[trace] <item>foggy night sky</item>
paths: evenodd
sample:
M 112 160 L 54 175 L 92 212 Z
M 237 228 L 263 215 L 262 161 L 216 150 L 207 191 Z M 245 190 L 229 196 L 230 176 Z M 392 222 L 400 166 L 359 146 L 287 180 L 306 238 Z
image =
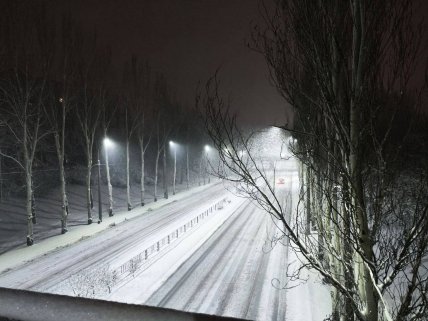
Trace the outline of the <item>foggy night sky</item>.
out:
M 69 11 L 86 32 L 96 31 L 100 42 L 111 47 L 113 54 L 113 62 L 117 75 L 121 77 L 124 62 L 134 53 L 141 59 L 148 59 L 155 71 L 159 71 L 166 75 L 168 81 L 182 103 L 189 108 L 194 107 L 194 99 L 198 82 L 204 83 L 221 66 L 220 76 L 223 92 L 230 95 L 234 109 L 238 110 L 240 119 L 251 124 L 274 125 L 282 125 L 292 118 L 290 110 L 270 82 L 267 67 L 263 57 L 247 48 L 246 43 L 250 40 L 251 24 L 259 18 L 258 0 L 71 0 L 52 0 L 49 6 L 58 13 Z M 413 82 L 418 86 L 424 79 L 424 68 L 427 64 L 428 50 L 428 33 L 422 43 L 424 49 Z M 416 11 L 417 19 L 428 14 L 428 0 L 415 0 L 420 6 Z M 425 93 L 424 102 L 428 100 Z
M 250 38 L 251 22 L 258 18 L 258 0 L 78 0 L 59 0 L 50 2 L 56 11 L 70 11 L 73 17 L 81 24 L 85 31 L 96 31 L 100 41 L 111 46 L 113 53 L 113 63 L 118 74 L 121 75 L 123 64 L 133 54 L 150 61 L 154 69 L 165 74 L 167 79 L 181 101 L 192 108 L 198 82 L 205 83 L 208 78 L 214 74 L 217 68 L 221 67 L 220 78 L 224 92 L 230 95 L 233 105 L 239 109 L 240 119 L 250 123 L 267 125 L 272 124 L 281 125 L 286 122 L 286 105 L 269 81 L 266 64 L 262 56 L 248 49 L 245 44 Z

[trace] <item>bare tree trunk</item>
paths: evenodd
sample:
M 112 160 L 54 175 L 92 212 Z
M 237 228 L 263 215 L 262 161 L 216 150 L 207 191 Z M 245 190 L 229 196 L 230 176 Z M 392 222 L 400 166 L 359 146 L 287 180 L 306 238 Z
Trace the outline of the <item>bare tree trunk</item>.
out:
M 309 166 L 306 166 L 306 212 L 306 235 L 310 235 L 311 227 L 312 214 L 311 211 L 311 198 L 312 200 L 311 193 L 311 171 Z
M 28 144 L 27 124 L 26 111 L 25 112 L 23 128 L 23 138 L 24 160 L 24 164 L 26 183 L 26 203 L 27 225 L 27 245 L 29 246 L 34 243 L 33 232 L 33 222 L 32 199 L 33 194 L 32 187 L 32 181 L 31 162 L 30 158 L 27 144 Z
M 93 202 L 91 184 L 92 159 L 92 149 L 89 143 L 87 143 L 86 150 L 87 159 L 86 160 L 86 198 L 87 204 L 88 220 L 88 224 L 92 224 L 92 218 L 91 211 L 93 208 Z M 87 139 L 84 140 L 88 141 Z
M 155 167 L 155 174 L 154 191 L 154 200 L 156 203 L 157 199 L 157 195 L 158 179 L 158 172 L 159 162 L 160 152 L 159 149 L 156 156 Z
M 30 164 L 28 164 L 28 160 L 25 161 L 26 175 L 26 202 L 27 224 L 27 245 L 29 246 L 33 244 L 34 243 L 33 232 L 33 216 L 32 205 L 33 201 L 32 198 L 33 194 L 32 187 L 32 180 L 31 173 Z
M 186 146 L 186 177 L 187 189 L 189 189 L 190 180 L 189 163 L 189 148 L 190 147 Z
M 177 166 L 176 162 L 177 152 L 176 153 L 177 148 L 175 145 L 174 150 L 174 165 L 173 182 L 173 195 L 175 195 L 176 191 L 176 180 Z
M 64 158 L 64 147 L 61 147 L 60 138 L 57 132 L 54 136 L 56 147 L 57 154 L 58 158 L 59 168 L 60 190 L 61 196 L 61 234 L 65 234 L 68 230 L 67 226 L 68 212 L 68 201 L 66 191 L 66 181 L 65 177 Z
M 86 181 L 86 185 L 87 193 L 86 191 L 87 204 L 88 224 L 90 224 L 93 222 L 92 213 L 93 201 L 92 201 L 91 180 L 92 160 L 92 152 L 91 148 L 87 145 L 87 166 Z
M 140 143 L 141 163 L 141 167 L 140 186 L 140 192 L 141 202 L 141 206 L 144 206 L 145 204 L 145 182 L 144 184 L 145 176 L 145 157 L 144 144 L 144 140 L 142 139 L 140 139 Z
M 3 200 L 3 183 L 2 166 L 2 161 L 1 148 L 0 151 L 0 204 Z
M 128 121 L 128 108 L 126 108 L 125 113 L 125 118 L 126 138 L 126 182 L 127 202 L 127 207 L 128 211 L 132 210 L 131 198 L 130 193 L 130 170 L 129 149 L 129 145 L 130 135 L 133 133 L 130 133 Z
M 350 203 L 350 190 L 349 183 L 347 177 L 343 176 L 342 181 L 342 200 L 341 205 L 343 220 L 343 235 L 341 239 L 343 243 L 344 271 L 345 286 L 348 288 L 354 288 L 354 275 L 353 248 L 351 242 L 352 239 L 351 230 L 352 219 L 348 207 Z M 347 321 L 354 321 L 354 313 L 351 300 L 345 296 L 344 312 Z
M 356 99 L 360 99 L 362 87 L 363 70 L 365 63 L 365 55 L 364 46 L 366 46 L 365 39 L 365 24 L 363 4 L 362 0 L 353 0 L 353 14 L 354 12 L 352 57 L 353 59 L 353 77 L 352 81 L 354 90 L 354 95 L 351 99 L 350 116 L 350 138 L 351 142 L 350 155 L 350 169 L 352 182 L 353 196 L 353 203 L 356 213 L 356 218 L 359 229 L 359 237 L 362 250 L 366 259 L 372 260 L 373 256 L 373 250 L 369 238 L 369 231 L 364 202 L 364 193 L 362 181 L 361 136 L 361 121 L 362 111 Z M 359 258 L 356 263 L 357 273 L 357 283 L 362 301 L 366 303 L 367 316 L 367 320 L 376 321 L 378 317 L 378 303 L 374 291 L 369 270 L 365 263 L 363 258 Z
M 66 190 L 66 180 L 64 164 L 65 160 L 65 137 L 66 131 L 65 133 L 66 127 L 66 109 L 63 101 L 61 105 L 62 107 L 62 111 L 61 134 L 61 141 L 58 135 L 55 136 L 56 140 L 57 147 L 57 151 L 59 163 L 60 174 L 61 190 L 62 211 L 61 230 L 62 234 L 66 233 L 68 229 L 67 227 L 68 213 L 69 208 L 68 207 L 68 200 Z
M 166 199 L 168 199 L 168 191 L 167 180 L 166 173 L 167 175 L 166 162 L 166 150 L 165 141 L 163 144 L 163 179 L 164 197 Z
M 202 159 L 203 161 L 202 154 L 200 159 L 199 166 L 199 173 L 198 177 L 199 175 L 198 180 L 199 180 L 198 185 L 201 186 L 202 184 Z
M 108 195 L 109 205 L 108 212 L 110 217 L 114 215 L 113 212 L 113 194 L 111 180 L 109 164 L 108 148 L 103 144 L 105 146 L 103 146 L 105 154 L 105 159 L 106 177 L 108 189 Z M 107 138 L 107 131 L 105 128 L 104 133 L 104 137 Z
M 127 194 L 127 207 L 128 211 L 132 210 L 131 198 L 130 193 L 130 170 L 129 151 L 129 139 L 127 136 L 126 143 L 126 176 Z

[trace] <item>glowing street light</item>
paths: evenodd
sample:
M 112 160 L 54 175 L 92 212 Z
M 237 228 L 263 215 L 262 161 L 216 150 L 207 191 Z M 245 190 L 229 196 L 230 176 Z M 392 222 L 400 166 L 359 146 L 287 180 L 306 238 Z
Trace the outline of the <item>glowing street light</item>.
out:
M 103 140 L 103 144 L 106 149 L 111 148 L 115 145 L 114 144 L 112 140 L 110 138 L 106 137 Z
M 113 202 L 112 197 L 112 186 L 110 180 L 109 166 L 108 159 L 108 149 L 114 146 L 114 142 L 107 137 L 105 137 L 102 142 L 103 147 L 104 145 L 105 159 L 105 164 L 100 164 L 100 145 L 98 148 L 98 159 L 96 164 L 92 165 L 93 167 L 98 166 L 98 175 L 97 179 L 98 183 L 98 215 L 99 223 L 102 222 L 102 212 L 101 191 L 101 166 L 104 165 L 106 166 L 106 173 L 108 186 L 109 196 L 109 216 L 113 216 L 113 211 L 112 206 Z M 88 218 L 88 224 L 92 224 L 92 218 Z
M 176 191 L 176 168 L 177 150 L 177 144 L 175 142 L 171 141 L 170 140 L 169 144 L 172 149 L 173 149 L 174 153 L 174 164 L 173 181 L 173 195 L 175 195 Z

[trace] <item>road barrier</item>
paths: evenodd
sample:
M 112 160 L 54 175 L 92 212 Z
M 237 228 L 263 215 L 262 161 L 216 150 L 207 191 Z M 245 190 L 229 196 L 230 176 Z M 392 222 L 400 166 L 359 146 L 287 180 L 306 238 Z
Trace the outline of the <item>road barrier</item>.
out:
M 133 257 L 118 268 L 114 272 L 118 277 L 128 272 L 131 274 L 135 273 L 136 271 L 141 265 L 143 263 L 169 245 L 177 239 L 182 235 L 190 230 L 200 223 L 202 222 L 202 220 L 218 210 L 222 210 L 224 205 L 227 201 L 227 198 L 223 198 L 223 199 L 213 205 L 206 210 L 189 221 L 185 224 L 176 229 L 141 252 Z

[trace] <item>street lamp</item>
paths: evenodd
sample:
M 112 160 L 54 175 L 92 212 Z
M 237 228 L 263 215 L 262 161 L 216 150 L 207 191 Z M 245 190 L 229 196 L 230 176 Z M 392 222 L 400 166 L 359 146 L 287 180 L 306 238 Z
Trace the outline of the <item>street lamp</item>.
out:
M 114 144 L 112 140 L 110 138 L 106 137 L 103 140 L 103 144 L 105 148 L 110 148 L 114 146 Z
M 98 163 L 97 161 L 98 169 L 98 205 L 99 223 L 102 222 L 102 211 L 101 194 L 101 182 L 100 184 L 101 178 L 101 171 L 100 156 L 100 152 L 98 148 Z
M 112 207 L 112 187 L 110 181 L 109 169 L 108 162 L 108 158 L 107 149 L 113 146 L 114 146 L 114 144 L 109 138 L 105 137 L 103 140 L 103 145 L 105 149 L 105 156 L 106 164 L 101 164 L 100 161 L 100 147 L 98 147 L 98 154 L 97 152 L 98 159 L 96 164 L 92 165 L 92 168 L 96 166 L 98 167 L 98 175 L 97 179 L 98 183 L 98 219 L 99 219 L 98 223 L 102 222 L 102 212 L 101 189 L 101 167 L 102 165 L 106 166 L 108 184 L 109 192 L 109 199 L 110 205 L 109 212 L 109 216 L 113 216 Z M 92 218 L 88 218 L 88 224 L 92 224 Z
M 208 177 L 208 185 L 210 182 L 210 176 L 207 169 L 208 163 L 209 163 L 208 154 L 210 150 L 210 146 L 209 145 L 205 145 L 204 148 L 206 155 L 206 163 L 207 161 L 206 168 L 206 173 Z
M 173 195 L 175 195 L 176 191 L 176 167 L 177 149 L 177 144 L 175 142 L 171 141 L 170 140 L 169 144 L 172 149 L 173 149 L 174 153 L 174 164 L 173 181 Z

